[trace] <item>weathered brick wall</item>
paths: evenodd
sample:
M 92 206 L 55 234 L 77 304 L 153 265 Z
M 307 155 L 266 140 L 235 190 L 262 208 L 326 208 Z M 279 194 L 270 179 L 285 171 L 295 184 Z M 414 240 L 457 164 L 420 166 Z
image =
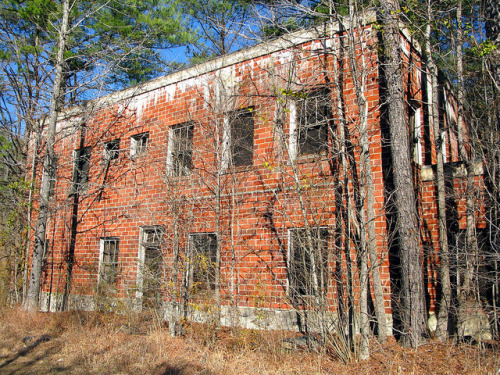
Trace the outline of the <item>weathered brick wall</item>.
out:
M 267 54 L 243 58 L 247 52 L 243 51 L 239 59 L 214 70 L 208 67 L 224 63 L 224 58 L 189 69 L 189 74 L 177 73 L 171 81 L 145 92 L 141 87 L 129 89 L 120 100 L 116 95 L 109 104 L 98 106 L 84 118 L 60 121 L 56 151 L 58 158 L 58 173 L 48 235 L 50 248 L 44 270 L 44 292 L 62 293 L 67 285 L 67 265 L 69 259 L 74 258 L 70 286 L 72 295 L 94 295 L 97 289 L 100 247 L 100 238 L 119 237 L 118 272 L 115 292 L 118 297 L 135 298 L 137 289 L 140 227 L 158 225 L 165 227 L 163 293 L 164 300 L 178 297 L 173 290 L 173 280 L 182 278 L 189 264 L 188 255 L 189 234 L 219 231 L 221 235 L 221 292 L 224 305 L 234 300 L 239 307 L 291 308 L 287 292 L 287 268 L 289 229 L 311 226 L 329 228 L 327 301 L 333 310 L 341 297 L 338 292 L 353 278 L 354 290 L 358 294 L 355 245 L 345 232 L 346 191 L 352 203 L 364 184 L 359 175 L 359 112 L 350 62 L 347 55 L 338 52 L 348 44 L 345 37 L 337 34 L 330 39 L 310 41 Z M 363 34 L 356 34 L 355 64 L 366 73 L 367 117 L 375 194 L 377 241 L 387 312 L 391 313 L 391 289 L 389 271 L 389 242 L 385 212 L 388 198 L 385 156 L 388 147 L 381 124 L 380 72 L 375 31 L 369 25 Z M 330 133 L 327 150 L 315 155 L 298 156 L 295 162 L 290 160 L 290 127 L 293 122 L 292 103 L 298 93 L 314 90 L 319 87 L 328 87 L 331 104 Z M 223 168 L 224 118 L 228 112 L 251 107 L 254 121 L 252 166 Z M 188 176 L 171 176 L 168 165 L 170 127 L 187 122 L 193 123 L 192 170 Z M 424 235 L 435 250 L 437 245 L 435 198 L 432 183 L 419 184 Z M 408 96 L 422 104 L 422 87 L 421 66 L 417 51 L 403 38 Z M 73 152 L 84 147 L 91 147 L 88 188 L 78 196 L 71 195 L 74 163 Z M 140 155 L 130 156 L 131 136 L 149 132 L 148 151 Z M 105 142 L 120 139 L 119 157 L 107 163 L 103 158 Z M 421 132 L 423 152 L 432 144 L 428 129 Z M 340 128 L 344 117 L 347 148 L 341 148 Z M 181 267 L 173 277 L 176 249 Z M 346 171 L 342 166 L 342 152 L 349 162 Z
M 429 310 L 433 312 L 436 308 L 436 300 L 439 287 L 439 253 L 440 249 L 439 240 L 438 214 L 436 184 L 435 180 L 436 172 L 429 165 L 426 172 L 422 174 L 422 178 L 419 190 L 420 194 L 421 232 L 427 283 L 429 294 Z M 463 251 L 453 241 L 453 237 L 465 231 L 466 225 L 467 180 L 465 176 L 465 167 L 463 163 L 454 163 L 445 165 L 445 173 L 449 182 L 446 187 L 446 205 L 448 238 L 451 263 L 454 264 L 458 252 Z M 471 194 L 473 194 L 475 225 L 478 230 L 486 227 L 486 221 L 484 215 L 484 183 L 481 163 L 475 163 L 474 170 L 475 174 L 474 185 L 471 190 Z

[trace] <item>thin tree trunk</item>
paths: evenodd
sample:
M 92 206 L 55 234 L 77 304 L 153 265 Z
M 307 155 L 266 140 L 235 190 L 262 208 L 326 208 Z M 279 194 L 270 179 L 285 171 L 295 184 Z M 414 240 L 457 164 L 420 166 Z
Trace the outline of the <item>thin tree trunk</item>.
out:
M 216 136 L 217 167 L 216 176 L 215 208 L 216 224 L 215 228 L 217 243 L 215 269 L 215 281 L 216 327 L 219 328 L 221 323 L 221 310 L 222 306 L 221 293 L 221 259 L 222 237 L 222 183 L 221 178 L 224 171 L 224 158 L 229 164 L 229 154 L 224 155 L 225 152 L 229 152 L 229 149 L 225 149 L 225 145 L 229 145 L 228 139 L 230 132 L 229 124 L 224 123 L 222 127 L 228 127 L 222 129 L 223 131 L 222 140 L 220 137 L 220 130 L 218 124 L 215 128 Z
M 30 187 L 29 188 L 28 203 L 27 224 L 28 232 L 26 242 L 23 276 L 23 281 L 22 298 L 25 302 L 27 297 L 28 283 L 28 271 L 29 267 L 28 265 L 30 248 L 31 240 L 30 242 L 31 233 L 31 229 L 33 209 L 32 207 L 33 205 L 34 185 L 36 176 L 36 171 L 38 164 L 38 157 L 37 159 L 39 144 L 40 146 L 40 132 L 38 132 L 36 138 L 35 144 L 33 147 L 33 153 L 31 171 L 29 182 Z
M 373 279 L 375 313 L 377 318 L 378 326 L 378 337 L 380 342 L 385 342 L 387 338 L 387 322 L 385 310 L 384 296 L 379 268 L 379 260 L 376 246 L 375 205 L 375 188 L 373 180 L 373 173 L 371 161 L 370 146 L 368 134 L 368 103 L 365 96 L 366 84 L 367 67 L 365 62 L 363 40 L 360 40 L 361 48 L 361 72 L 359 71 L 355 56 L 354 30 L 358 30 L 359 37 L 363 39 L 363 34 L 360 30 L 362 25 L 354 21 L 354 13 L 351 8 L 350 15 L 349 50 L 349 58 L 358 105 L 360 126 L 360 143 L 361 147 L 360 164 L 360 170 L 361 178 L 365 185 L 361 187 L 363 192 L 362 197 L 362 202 L 360 228 L 367 226 L 361 238 L 365 243 L 366 247 L 364 251 L 367 251 L 370 257 L 371 267 L 371 271 Z
M 408 123 L 404 98 L 403 78 L 401 67 L 402 61 L 400 47 L 401 36 L 400 36 L 398 15 L 400 11 L 399 4 L 394 0 L 381 0 L 382 18 L 384 25 L 382 35 L 386 60 L 385 70 L 387 86 L 387 104 L 392 154 L 392 165 L 395 189 L 395 205 L 397 213 L 397 226 L 399 253 L 401 265 L 401 308 L 402 338 L 404 343 L 416 347 L 422 343 L 425 330 L 425 296 L 419 239 L 419 228 L 415 203 L 416 201 L 409 146 Z
M 357 247 L 357 255 L 359 267 L 360 302 L 360 331 L 361 335 L 360 356 L 361 361 L 369 358 L 369 336 L 370 332 L 368 306 L 368 260 L 367 245 L 366 210 L 366 186 L 367 168 L 366 164 L 368 148 L 368 138 L 366 132 L 366 101 L 363 94 L 363 85 L 366 72 L 361 67 L 361 73 L 359 73 L 356 60 L 354 56 L 356 48 L 354 38 L 355 27 L 354 22 L 354 8 L 353 1 L 349 0 L 349 5 L 350 25 L 348 33 L 348 55 L 355 89 L 357 98 L 359 115 L 359 126 L 361 149 L 359 168 L 360 173 L 359 186 L 359 199 L 356 206 L 359 226 L 359 244 Z M 355 30 L 362 39 L 362 33 L 359 28 Z M 361 55 L 364 53 L 361 47 Z
M 69 25 L 69 5 L 68 0 L 62 0 L 62 16 L 61 27 L 59 31 L 59 36 L 55 66 L 55 73 L 53 89 L 50 104 L 47 133 L 46 152 L 39 199 L 39 210 L 37 222 L 35 230 L 35 243 L 31 265 L 30 278 L 24 308 L 28 311 L 36 311 L 39 306 L 39 299 L 42 271 L 42 265 L 46 233 L 46 229 L 49 216 L 49 204 L 51 197 L 50 181 L 56 178 L 56 170 L 54 149 L 56 126 L 63 92 L 64 68 L 64 53 L 66 46 L 66 41 Z
M 337 227 L 341 229 L 341 234 L 346 260 L 347 276 L 346 274 L 347 283 L 346 287 L 347 295 L 347 313 L 341 321 L 338 330 L 343 332 L 345 323 L 349 327 L 346 341 L 339 341 L 345 345 L 337 345 L 338 350 L 345 358 L 345 362 L 351 361 L 351 351 L 356 349 L 355 342 L 356 330 L 354 312 L 355 301 L 353 287 L 353 281 L 351 275 L 352 266 L 351 262 L 350 247 L 351 219 L 354 215 L 349 190 L 349 170 L 347 157 L 348 153 L 346 135 L 346 121 L 343 103 L 343 80 L 344 48 L 341 42 L 339 52 L 333 64 L 333 72 L 335 79 L 334 90 L 337 106 L 337 116 L 339 120 L 338 130 L 339 144 L 338 148 L 340 152 L 342 172 L 342 193 L 337 207 L 336 218 Z M 346 207 L 345 213 L 340 209 L 344 203 Z M 332 138 L 335 138 L 335 134 L 332 134 Z M 342 282 L 342 280 L 337 280 L 337 282 Z M 339 304 L 344 302 L 339 300 Z
M 458 302 L 459 306 L 458 323 L 459 337 L 464 334 L 466 320 L 470 319 L 468 308 L 469 303 L 473 304 L 476 309 L 480 309 L 477 286 L 475 283 L 477 277 L 478 257 L 478 246 L 475 234 L 475 219 L 474 190 L 474 170 L 473 161 L 469 156 L 465 145 L 464 122 L 464 108 L 465 98 L 464 83 L 463 60 L 463 51 L 464 35 L 462 25 L 462 15 L 463 5 L 462 0 L 459 0 L 457 6 L 457 39 L 456 43 L 458 92 L 457 99 L 457 134 L 460 159 L 465 163 L 466 168 L 466 244 L 465 255 L 466 262 L 461 284 L 458 287 Z
M 185 254 L 182 254 L 182 249 L 181 245 L 183 233 L 188 229 L 192 227 L 193 214 L 195 201 L 186 201 L 182 194 L 178 194 L 179 184 L 169 181 L 167 190 L 172 191 L 169 201 L 169 205 L 171 221 L 172 245 L 172 266 L 168 278 L 168 282 L 170 294 L 167 301 L 162 305 L 168 312 L 169 334 L 174 337 L 181 335 L 183 331 L 182 321 L 186 318 L 188 314 L 190 279 L 190 265 L 192 258 L 193 246 L 188 242 L 188 248 Z M 185 213 L 184 209 L 191 203 L 190 214 Z M 161 282 L 168 270 L 164 269 L 159 281 Z M 193 189 L 193 185 L 187 187 L 183 184 L 183 188 Z M 185 214 L 188 218 L 185 222 L 183 219 Z
M 436 187 L 438 206 L 438 219 L 439 239 L 440 257 L 439 280 L 441 287 L 441 294 L 437 319 L 436 336 L 442 341 L 448 338 L 448 321 L 451 298 L 451 290 L 449 260 L 449 254 L 446 211 L 446 200 L 443 149 L 442 147 L 444 140 L 441 133 L 439 123 L 439 105 L 438 100 L 437 67 L 432 56 L 431 45 L 431 23 L 433 19 L 433 14 L 430 0 L 427 2 L 427 21 L 425 37 L 425 55 L 429 76 L 427 82 L 427 87 L 429 115 L 429 124 L 431 124 L 433 129 L 436 154 Z
M 489 208 L 486 213 L 489 223 L 489 243 L 492 254 L 498 253 L 498 242 L 500 223 L 499 217 L 500 201 L 500 191 L 499 187 L 500 177 L 500 153 L 498 147 L 500 143 L 499 129 L 500 121 L 500 72 L 500 3 L 495 0 L 486 0 L 484 14 L 486 20 L 485 25 L 486 36 L 495 47 L 489 56 L 483 56 L 483 66 L 484 86 L 485 108 L 488 108 L 488 124 L 485 136 L 489 139 L 486 147 L 481 143 L 485 157 L 482 158 L 487 169 L 487 182 L 489 197 Z M 493 255 L 493 275 L 491 275 L 492 291 L 493 319 L 492 329 L 498 338 L 500 334 L 500 321 L 498 308 L 500 283 L 498 262 L 497 258 Z
M 495 47 L 491 52 L 491 57 L 489 60 L 490 73 L 493 81 L 493 85 L 496 89 L 497 92 L 500 91 L 500 3 L 496 0 L 485 0 L 485 12 L 484 14 L 486 19 L 485 26 L 486 35 Z

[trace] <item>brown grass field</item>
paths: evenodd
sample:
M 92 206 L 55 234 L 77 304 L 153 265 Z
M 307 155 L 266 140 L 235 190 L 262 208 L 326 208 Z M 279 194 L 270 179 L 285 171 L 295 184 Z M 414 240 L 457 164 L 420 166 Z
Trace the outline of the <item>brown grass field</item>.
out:
M 373 339 L 371 350 L 372 355 L 370 360 L 345 364 L 327 352 L 287 351 L 281 346 L 281 340 L 298 334 L 287 332 L 256 331 L 240 329 L 215 329 L 207 325 L 195 324 L 187 325 L 185 334 L 181 337 L 171 337 L 166 326 L 155 315 L 75 312 L 27 314 L 19 308 L 2 308 L 0 312 L 0 374 L 222 374 L 449 374 L 496 374 L 500 366 L 500 346 L 494 341 L 484 346 L 444 344 L 433 340 L 417 349 L 402 348 L 394 339 L 382 347 Z

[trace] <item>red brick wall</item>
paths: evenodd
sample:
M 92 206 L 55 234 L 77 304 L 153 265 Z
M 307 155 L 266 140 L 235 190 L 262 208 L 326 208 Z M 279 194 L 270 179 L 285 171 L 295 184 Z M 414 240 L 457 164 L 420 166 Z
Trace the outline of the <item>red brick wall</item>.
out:
M 72 152 L 82 146 L 91 147 L 89 189 L 79 196 L 71 287 L 71 294 L 91 295 L 96 292 L 101 237 L 119 237 L 119 272 L 117 288 L 119 297 L 134 297 L 136 288 L 140 227 L 150 225 L 165 226 L 165 276 L 163 282 L 164 298 L 169 298 L 171 272 L 174 261 L 174 248 L 178 243 L 181 260 L 186 259 L 189 233 L 214 232 L 220 218 L 221 246 L 221 292 L 226 304 L 233 297 L 240 306 L 288 308 L 286 259 L 288 250 L 288 229 L 303 227 L 305 218 L 310 226 L 326 226 L 330 231 L 328 300 L 333 309 L 338 300 L 336 280 L 346 283 L 348 257 L 355 265 L 356 253 L 352 245 L 349 254 L 345 253 L 346 238 L 338 224 L 338 210 L 345 209 L 346 200 L 335 195 L 342 189 L 348 189 L 351 200 L 359 180 L 359 169 L 351 166 L 359 162 L 359 113 L 349 60 L 337 61 L 340 41 L 348 43 L 337 35 L 330 41 L 333 50 L 324 52 L 320 41 L 308 42 L 293 48 L 239 62 L 218 70 L 200 73 L 175 83 L 98 108 L 85 120 L 85 128 L 72 127 L 70 121 L 60 122 L 56 151 L 58 156 L 58 176 L 48 234 L 50 250 L 45 268 L 43 289 L 48 292 L 62 292 L 65 286 L 66 264 L 70 250 L 74 196 L 70 196 L 73 171 Z M 364 45 L 357 44 L 356 63 L 366 69 L 369 139 L 375 189 L 377 241 L 386 301 L 387 312 L 391 312 L 387 225 L 384 215 L 387 195 L 384 177 L 379 71 L 376 38 L 368 26 Z M 289 144 L 290 106 L 294 93 L 325 85 L 331 89 L 333 135 L 329 140 L 329 150 L 321 155 L 299 156 L 293 167 L 286 148 Z M 223 118 L 227 111 L 253 107 L 254 125 L 253 165 L 222 171 L 216 166 L 221 154 Z M 169 127 L 186 122 L 193 121 L 193 169 L 190 176 L 171 177 L 167 170 Z M 438 249 L 434 189 L 432 183 L 424 182 L 419 186 L 424 234 L 434 249 Z M 420 61 L 417 53 L 408 42 L 405 69 L 411 98 L 422 101 Z M 342 169 L 338 139 L 341 114 L 339 107 L 345 112 L 346 128 L 351 146 L 348 150 L 352 163 L 346 176 Z M 130 136 L 149 131 L 148 153 L 130 158 Z M 120 156 L 107 165 L 103 160 L 104 142 L 120 138 Z M 277 117 L 280 108 L 285 108 L 283 130 Z M 335 84 L 341 85 L 341 99 L 335 93 Z M 436 276 L 430 268 L 429 275 Z

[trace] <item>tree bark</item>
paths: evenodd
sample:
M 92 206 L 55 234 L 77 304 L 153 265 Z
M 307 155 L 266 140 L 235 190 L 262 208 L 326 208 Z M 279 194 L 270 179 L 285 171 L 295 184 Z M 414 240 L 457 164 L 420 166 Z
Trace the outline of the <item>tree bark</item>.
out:
M 371 161 L 370 146 L 368 131 L 368 103 L 365 96 L 366 84 L 367 67 L 364 56 L 365 50 L 363 46 L 363 33 L 360 31 L 362 27 L 359 22 L 355 21 L 356 16 L 351 8 L 350 15 L 349 42 L 349 60 L 354 83 L 359 113 L 359 127 L 361 151 L 360 160 L 360 173 L 364 186 L 360 187 L 362 192 L 360 228 L 363 228 L 361 238 L 365 248 L 364 250 L 369 254 L 371 265 L 370 270 L 366 269 L 366 285 L 368 288 L 368 274 L 371 270 L 373 280 L 374 300 L 374 304 L 378 327 L 378 337 L 380 342 L 384 343 L 387 338 L 387 323 L 383 291 L 379 267 L 379 263 L 378 254 L 376 246 L 375 205 L 375 188 L 373 180 L 373 173 Z M 355 56 L 356 48 L 354 38 L 354 30 L 357 30 L 360 39 L 361 49 L 361 72 L 358 66 Z M 369 257 L 365 253 L 363 256 Z
M 463 57 L 464 32 L 462 26 L 462 20 L 463 2 L 459 0 L 457 6 L 457 36 L 456 45 L 457 67 L 457 83 L 458 87 L 457 104 L 457 135 L 460 160 L 465 163 L 466 171 L 466 245 L 465 254 L 466 262 L 464 270 L 458 269 L 457 271 L 462 273 L 461 282 L 458 286 L 458 302 L 459 306 L 457 327 L 459 337 L 463 336 L 465 332 L 465 322 L 470 319 L 469 314 L 470 314 L 469 307 L 473 306 L 476 311 L 481 311 L 480 301 L 478 295 L 477 275 L 478 261 L 478 247 L 475 230 L 474 178 L 474 171 L 473 160 L 469 156 L 466 146 L 466 142 L 464 114 L 465 94 L 464 80 Z
M 347 345 L 338 348 L 344 349 L 341 354 L 346 358 L 345 362 L 350 361 L 352 350 L 355 346 L 356 334 L 356 320 L 354 314 L 355 299 L 354 295 L 353 284 L 351 254 L 351 229 L 354 212 L 351 196 L 349 189 L 349 169 L 347 139 L 346 135 L 347 131 L 347 123 L 343 103 L 344 47 L 341 43 L 339 52 L 333 65 L 334 85 L 333 84 L 338 119 L 339 117 L 338 132 L 338 148 L 340 152 L 341 164 L 341 179 L 339 179 L 339 189 L 337 206 L 336 221 L 337 227 L 340 228 L 341 247 L 343 247 L 345 255 L 347 272 L 346 279 L 346 301 L 339 300 L 339 314 L 341 327 L 339 331 L 344 332 L 344 325 L 348 325 L 348 332 L 345 334 Z M 341 278 L 336 281 L 342 283 Z M 341 304 L 345 303 L 345 309 Z
M 55 73 L 53 90 L 50 102 L 50 107 L 48 119 L 46 150 L 39 200 L 39 210 L 37 222 L 35 229 L 35 242 L 32 259 L 29 283 L 24 307 L 26 311 L 36 311 L 39 306 L 39 298 L 41 282 L 42 266 L 44 250 L 46 239 L 46 229 L 49 216 L 49 203 L 51 199 L 51 181 L 55 179 L 56 175 L 56 171 L 54 147 L 57 120 L 60 108 L 63 91 L 64 69 L 65 60 L 64 55 L 69 24 L 69 13 L 70 13 L 68 0 L 62 0 L 62 15 L 55 66 Z
M 500 91 L 500 3 L 496 0 L 485 0 L 485 16 L 486 20 L 485 24 L 486 36 L 496 48 L 492 50 L 492 55 L 489 62 L 491 75 L 494 82 L 493 83 L 497 91 Z
M 483 56 L 483 66 L 486 66 L 484 77 L 484 86 L 486 105 L 488 109 L 488 121 L 487 130 L 483 133 L 487 142 L 478 142 L 482 150 L 487 179 L 486 185 L 489 193 L 489 211 L 487 208 L 487 218 L 489 225 L 490 246 L 493 254 L 498 254 L 500 219 L 500 191 L 499 187 L 500 177 L 500 153 L 499 149 L 500 141 L 499 127 L 500 123 L 500 62 L 500 3 L 495 0 L 486 0 L 484 14 L 486 20 L 485 24 L 486 36 L 495 47 L 490 54 Z M 499 304 L 499 296 L 500 276 L 497 257 L 493 259 L 493 273 L 490 277 L 492 282 L 493 328 L 494 333 L 498 336 L 500 331 Z
M 427 4 L 427 21 L 425 37 L 425 57 L 428 70 L 427 91 L 428 96 L 429 122 L 432 126 L 436 153 L 436 188 L 438 204 L 438 219 L 439 239 L 440 257 L 439 280 L 441 287 L 441 294 L 437 319 L 436 336 L 442 341 L 448 339 L 448 321 L 451 298 L 451 290 L 449 260 L 449 254 L 446 211 L 446 200 L 443 151 L 442 147 L 444 140 L 442 136 L 439 124 L 439 112 L 437 76 L 438 70 L 432 55 L 431 44 L 431 23 L 433 19 L 433 14 L 430 0 Z
M 395 204 L 397 215 L 397 228 L 399 252 L 401 267 L 401 307 L 402 339 L 405 344 L 417 347 L 422 343 L 425 330 L 425 297 L 419 238 L 419 228 L 415 203 L 416 199 L 415 195 L 409 144 L 408 125 L 404 95 L 403 80 L 401 66 L 402 60 L 400 46 L 399 15 L 400 11 L 399 4 L 394 0 L 381 0 L 382 18 L 384 29 L 382 34 L 385 56 L 385 71 L 387 86 L 387 105 L 392 154 L 392 165 L 395 189 Z

